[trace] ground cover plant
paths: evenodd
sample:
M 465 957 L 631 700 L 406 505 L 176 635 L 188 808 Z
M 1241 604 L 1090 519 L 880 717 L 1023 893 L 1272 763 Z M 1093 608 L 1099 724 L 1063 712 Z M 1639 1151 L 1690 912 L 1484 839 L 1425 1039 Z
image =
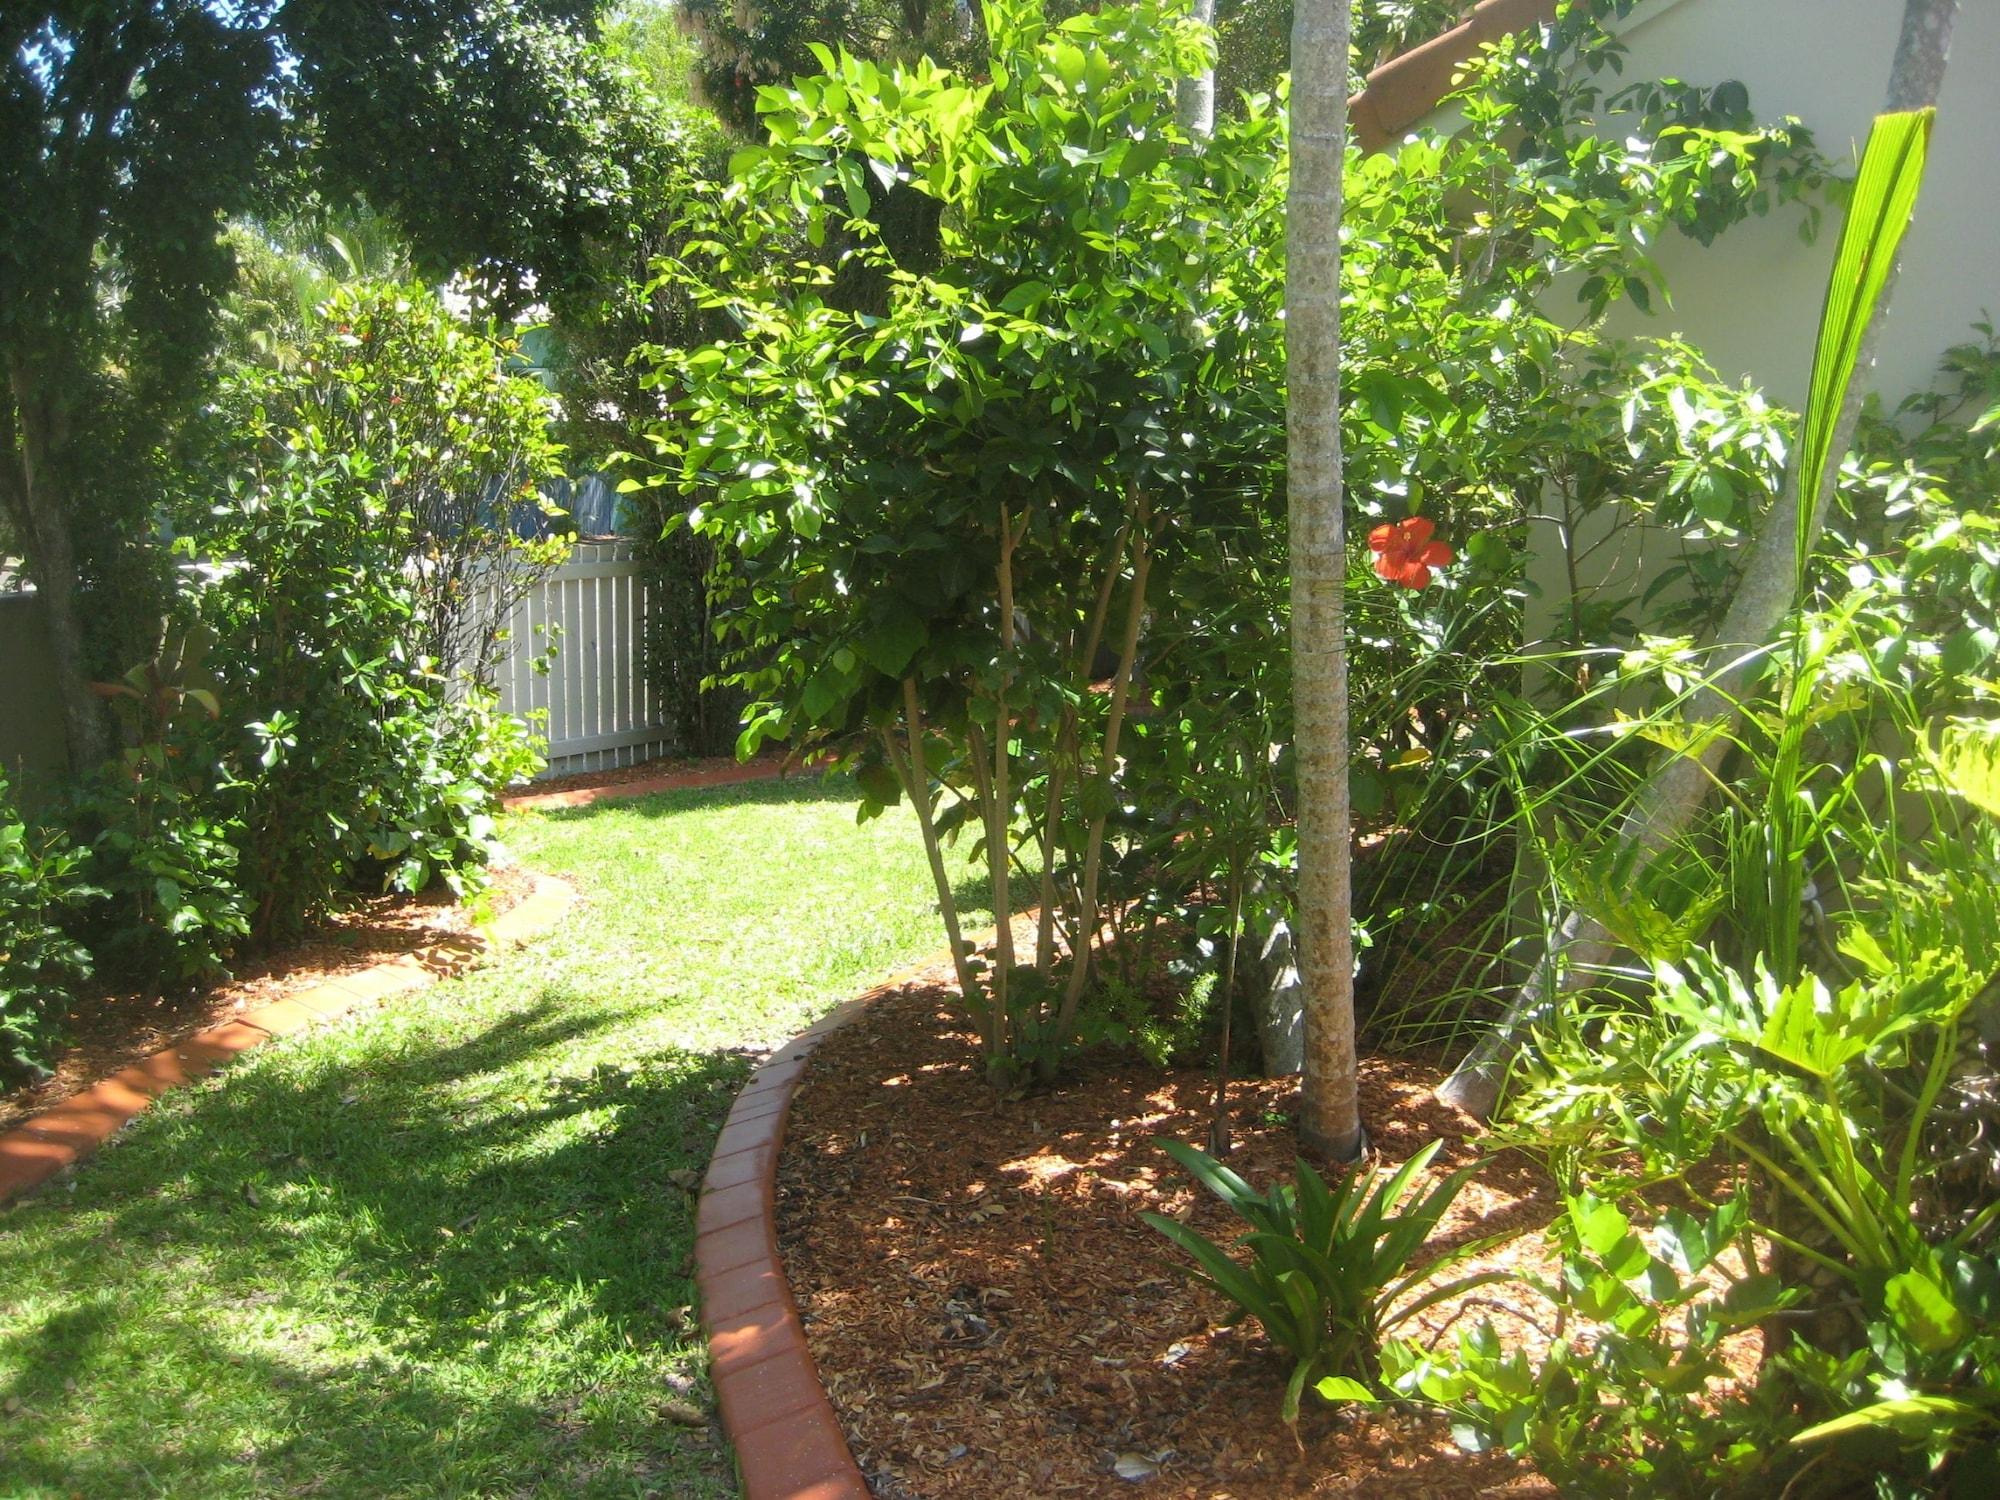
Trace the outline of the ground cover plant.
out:
M 9 1494 L 122 1493 L 591 1496 L 728 1493 L 726 1457 L 704 1427 L 702 1349 L 690 1314 L 693 1184 L 747 1063 L 738 1047 L 782 1039 L 832 1003 L 936 949 L 928 874 L 904 814 L 856 827 L 852 787 L 795 782 L 661 796 L 509 821 L 509 842 L 538 868 L 577 883 L 586 901 L 562 931 L 534 948 L 346 1025 L 265 1049 L 222 1076 L 167 1097 L 66 1186 L 0 1211 L 0 1428 Z M 967 911 L 984 904 L 968 871 Z

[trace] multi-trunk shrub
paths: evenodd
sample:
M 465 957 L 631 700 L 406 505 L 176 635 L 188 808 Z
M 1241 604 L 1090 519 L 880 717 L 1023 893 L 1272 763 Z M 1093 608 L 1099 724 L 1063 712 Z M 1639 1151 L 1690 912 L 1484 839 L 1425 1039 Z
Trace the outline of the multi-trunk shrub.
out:
M 750 700 L 746 746 L 772 736 L 850 759 L 871 808 L 909 797 L 933 845 L 962 831 L 983 849 L 1002 922 L 994 964 L 960 973 L 996 1078 L 1049 1070 L 1076 1041 L 1102 929 L 1222 895 L 1227 930 L 1196 917 L 1218 965 L 1252 907 L 1283 904 L 1289 725 L 1282 364 L 1284 110 L 1268 97 L 1246 102 L 1200 139 L 1175 120 L 1174 80 L 1202 67 L 1205 43 L 1179 4 L 1146 3 L 1057 19 L 1032 0 L 983 7 L 989 66 L 965 74 L 925 61 L 892 70 L 820 47 L 822 73 L 758 91 L 768 143 L 737 155 L 733 182 L 689 203 L 685 251 L 662 262 L 661 279 L 730 318 L 743 336 L 659 356 L 661 475 L 699 528 L 727 544 L 714 612 Z M 1706 236 L 1811 180 L 1802 131 L 1756 127 L 1734 95 L 1643 84 L 1616 98 L 1561 82 L 1543 47 L 1611 46 L 1590 21 L 1608 5 L 1573 7 L 1558 39 L 1483 60 L 1466 132 L 1355 161 L 1347 184 L 1342 423 L 1352 532 L 1428 522 L 1471 562 L 1419 596 L 1356 568 L 1354 785 L 1363 816 L 1386 820 L 1479 786 L 1477 708 L 1520 645 L 1521 536 L 1554 454 L 1588 428 L 1599 464 L 1588 498 L 1630 493 L 1629 472 L 1670 468 L 1733 414 L 1731 392 L 1716 395 L 1714 422 L 1675 428 L 1657 386 L 1636 440 L 1617 416 L 1667 357 L 1598 349 L 1601 314 L 1621 299 L 1650 306 L 1658 274 L 1645 247 L 1675 228 Z M 1543 310 L 1563 276 L 1587 293 L 1581 321 Z M 1003 918 L 1039 906 L 1032 952 L 1015 953 Z M 1702 470 L 1710 501 L 1747 443 Z M 939 902 L 952 922 L 955 897 L 938 858 Z M 1533 106 L 1536 138 L 1521 141 L 1515 117 Z M 1571 373 L 1596 352 L 1597 379 Z

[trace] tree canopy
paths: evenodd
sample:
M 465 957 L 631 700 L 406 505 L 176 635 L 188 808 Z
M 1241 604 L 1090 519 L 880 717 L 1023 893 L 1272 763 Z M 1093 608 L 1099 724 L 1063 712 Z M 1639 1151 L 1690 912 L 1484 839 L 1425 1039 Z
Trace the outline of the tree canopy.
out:
M 92 619 L 144 622 L 144 578 L 131 577 L 148 524 L 147 465 L 194 398 L 236 260 L 222 229 L 230 216 L 296 204 L 315 194 L 333 201 L 365 199 L 396 221 L 425 273 L 467 272 L 502 307 L 561 281 L 578 246 L 605 224 L 630 187 L 612 137 L 629 116 L 612 107 L 618 79 L 590 48 L 599 0 L 461 1 L 393 8 L 351 0 L 106 0 L 9 6 L 0 29 L 7 56 L 0 91 L 0 191 L 14 208 L 0 226 L 0 507 L 12 521 L 47 606 L 74 757 L 87 764 L 102 754 L 102 724 L 85 688 L 88 669 L 127 666 L 134 641 L 89 641 L 70 597 L 79 585 L 123 592 L 128 605 L 91 611 Z

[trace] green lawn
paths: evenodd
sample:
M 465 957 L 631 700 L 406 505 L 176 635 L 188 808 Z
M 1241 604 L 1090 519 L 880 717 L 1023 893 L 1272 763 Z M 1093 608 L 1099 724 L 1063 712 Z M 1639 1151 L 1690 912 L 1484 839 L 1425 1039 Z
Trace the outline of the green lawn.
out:
M 699 1339 L 688 1323 L 693 1200 L 668 1174 L 701 1167 L 745 1064 L 730 1048 L 781 1038 L 850 993 L 943 945 L 922 854 L 907 812 L 857 827 L 846 788 L 766 783 L 521 817 L 510 844 L 528 865 L 575 882 L 586 901 L 553 936 L 488 968 L 327 1030 L 271 1045 L 203 1084 L 170 1095 L 67 1183 L 0 1213 L 0 1496 L 704 1496 L 730 1492 L 730 1463 L 720 1443 L 664 1414 L 667 1400 L 707 1401 Z

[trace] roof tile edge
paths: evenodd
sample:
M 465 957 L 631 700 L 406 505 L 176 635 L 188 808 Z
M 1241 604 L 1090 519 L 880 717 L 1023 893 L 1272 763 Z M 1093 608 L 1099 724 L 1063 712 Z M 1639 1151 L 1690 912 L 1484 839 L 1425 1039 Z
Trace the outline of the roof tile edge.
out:
M 1481 47 L 1506 35 L 1554 19 L 1558 0 L 1482 0 L 1462 24 L 1376 68 L 1349 102 L 1349 126 L 1352 139 L 1365 153 L 1384 149 L 1432 111 L 1453 91 L 1454 79 L 1461 65 L 1475 56 Z

